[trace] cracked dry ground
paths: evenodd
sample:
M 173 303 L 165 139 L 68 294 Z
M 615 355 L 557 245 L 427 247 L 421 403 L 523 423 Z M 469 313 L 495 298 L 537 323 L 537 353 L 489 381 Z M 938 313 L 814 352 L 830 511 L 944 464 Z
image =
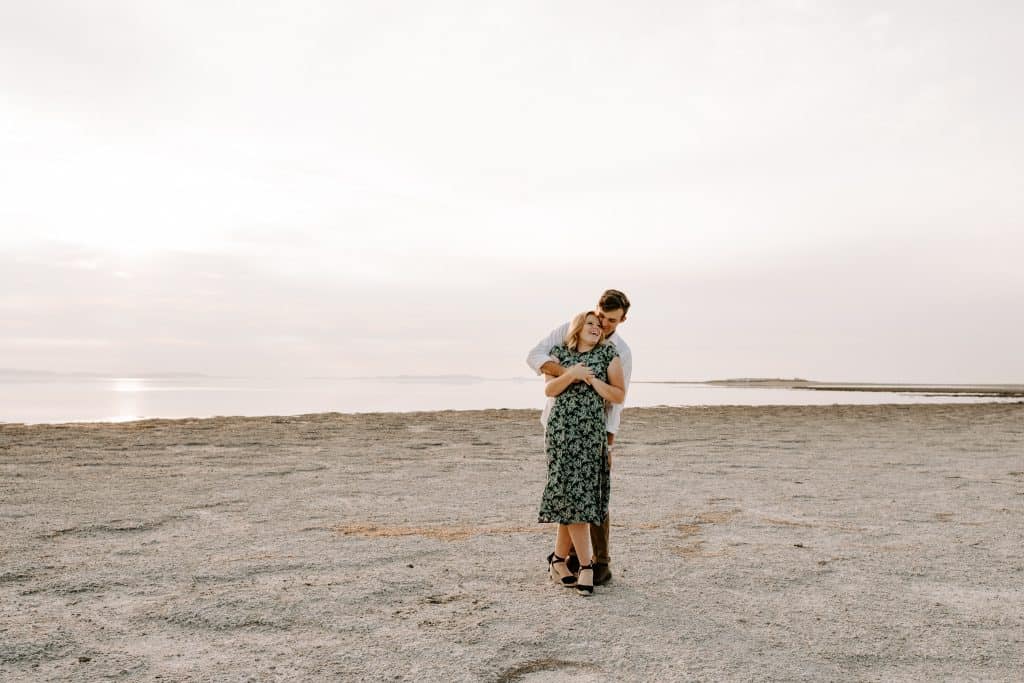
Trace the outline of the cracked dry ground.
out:
M 546 469 L 536 411 L 487 411 L 154 421 L 115 425 L 0 426 L 0 680 L 418 680 L 463 681 L 619 680 L 1017 680 L 1024 667 L 1024 523 L 1024 405 L 662 408 L 627 410 L 613 469 L 613 582 L 586 600 L 547 581 L 543 559 L 551 548 L 552 528 L 534 523 Z

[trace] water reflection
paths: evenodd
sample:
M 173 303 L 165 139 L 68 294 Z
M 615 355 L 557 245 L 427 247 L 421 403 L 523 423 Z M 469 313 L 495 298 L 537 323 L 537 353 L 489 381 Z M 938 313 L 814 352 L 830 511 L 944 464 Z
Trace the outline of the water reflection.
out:
M 146 380 L 143 378 L 114 378 L 112 381 L 112 386 L 111 390 L 115 392 L 137 392 L 147 390 L 146 385 Z
M 539 409 L 543 404 L 543 382 L 538 378 L 510 380 L 487 380 L 472 378 L 416 378 L 416 382 L 382 378 L 354 379 L 311 378 L 299 379 L 139 377 L 93 378 L 51 376 L 44 380 L 19 381 L 0 377 L 0 422 L 130 421 L 135 419 L 227 416 L 288 415 L 324 412 L 364 413 L 501 408 Z M 905 403 L 970 403 L 1020 399 L 995 399 L 983 397 L 837 391 L 832 392 L 693 384 L 632 384 L 626 407 L 654 406 L 749 405 L 817 405 Z

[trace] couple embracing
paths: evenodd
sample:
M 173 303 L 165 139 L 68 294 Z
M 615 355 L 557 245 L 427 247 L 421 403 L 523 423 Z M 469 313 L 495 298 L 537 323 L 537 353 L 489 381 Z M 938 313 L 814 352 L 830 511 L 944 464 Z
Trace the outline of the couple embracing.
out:
M 593 595 L 594 587 L 611 581 L 608 504 L 610 491 L 611 448 L 619 425 L 623 403 L 632 368 L 631 351 L 617 331 L 618 325 L 625 321 L 631 302 L 620 290 L 607 290 L 601 296 L 596 310 L 580 313 L 571 321 L 554 330 L 531 350 L 526 360 L 534 371 L 546 376 L 545 393 L 549 398 L 541 419 L 544 424 L 548 474 L 540 508 L 539 521 L 558 523 L 554 552 L 548 556 L 549 571 L 553 580 L 584 595 Z

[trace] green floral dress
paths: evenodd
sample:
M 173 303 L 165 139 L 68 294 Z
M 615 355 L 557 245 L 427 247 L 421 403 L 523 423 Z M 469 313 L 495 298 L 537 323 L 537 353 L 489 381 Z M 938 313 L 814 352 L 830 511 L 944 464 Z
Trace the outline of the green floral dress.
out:
M 607 447 L 605 403 L 596 390 L 584 382 L 575 382 L 557 396 L 548 418 L 545 436 L 548 470 L 548 477 L 540 505 L 539 521 L 565 524 L 586 522 L 599 525 L 607 516 L 610 491 L 609 465 Z M 608 382 L 608 367 L 618 353 L 613 344 L 604 344 L 582 354 L 560 345 L 551 349 L 551 355 L 567 368 L 581 362 L 590 367 L 598 379 Z

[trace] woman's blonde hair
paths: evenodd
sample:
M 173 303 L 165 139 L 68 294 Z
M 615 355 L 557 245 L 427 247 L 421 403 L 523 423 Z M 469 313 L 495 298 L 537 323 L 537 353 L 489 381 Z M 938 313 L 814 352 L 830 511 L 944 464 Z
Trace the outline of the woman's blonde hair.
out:
M 587 316 L 591 315 L 596 316 L 600 322 L 600 317 L 596 312 L 588 310 L 578 314 L 573 318 L 570 324 L 569 329 L 564 339 L 565 346 L 574 351 L 578 349 L 579 337 L 583 329 Z M 605 334 L 602 326 L 601 336 L 596 345 L 601 345 L 605 343 Z

